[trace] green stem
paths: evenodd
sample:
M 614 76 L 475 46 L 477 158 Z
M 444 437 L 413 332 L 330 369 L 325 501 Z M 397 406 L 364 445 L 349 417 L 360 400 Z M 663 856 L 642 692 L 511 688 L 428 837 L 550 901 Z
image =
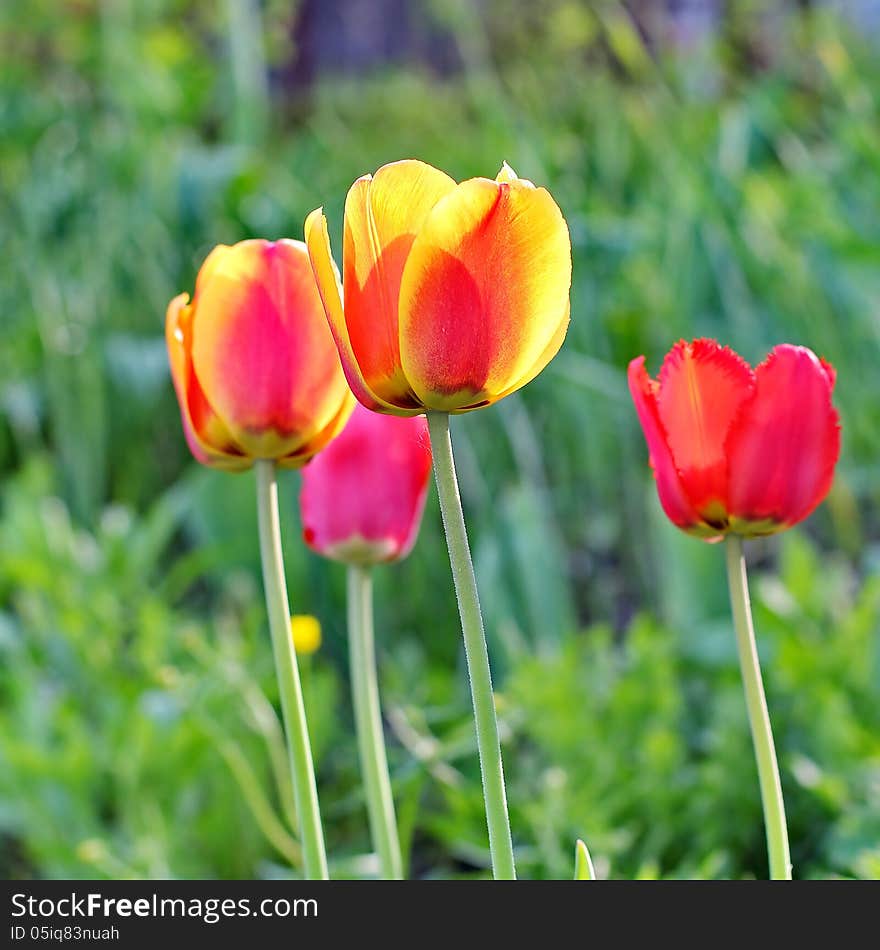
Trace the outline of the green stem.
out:
M 290 763 L 299 822 L 305 874 L 308 879 L 328 879 L 327 862 L 302 690 L 292 638 L 281 542 L 275 462 L 271 460 L 258 460 L 255 464 L 256 474 L 260 546 L 264 585 Z
M 459 609 L 473 704 L 493 871 L 495 879 L 515 879 L 515 868 L 489 660 L 475 577 L 466 530 L 453 457 L 447 413 L 429 412 L 427 416 L 432 446 L 434 470 Z
M 745 561 L 743 556 L 742 539 L 736 535 L 729 535 L 726 544 L 726 553 L 728 581 L 741 670 L 751 731 L 757 764 L 765 823 L 771 880 L 791 880 L 791 864 L 782 790 L 770 721 L 762 680 L 752 620 Z
M 383 731 L 377 675 L 373 622 L 372 576 L 369 568 L 352 565 L 348 567 L 347 584 L 348 628 L 350 654 L 349 658 L 358 746 L 372 840 L 379 856 L 382 877 L 387 880 L 401 880 L 404 875 Z

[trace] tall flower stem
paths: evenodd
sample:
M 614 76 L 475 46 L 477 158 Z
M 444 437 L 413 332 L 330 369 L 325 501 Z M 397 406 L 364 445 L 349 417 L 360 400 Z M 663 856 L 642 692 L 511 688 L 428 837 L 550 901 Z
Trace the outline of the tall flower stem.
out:
M 434 469 L 461 622 L 474 711 L 493 872 L 495 879 L 515 879 L 515 869 L 498 730 L 487 647 L 472 560 L 467 536 L 453 456 L 448 413 L 429 412 L 427 416 L 432 446 Z
M 327 879 L 329 875 L 302 690 L 290 626 L 290 614 L 283 563 L 278 506 L 276 466 L 272 460 L 255 461 L 260 546 L 264 586 L 290 764 L 299 823 L 305 875 L 309 879 Z
M 347 574 L 347 598 L 350 669 L 358 746 L 372 840 L 379 857 L 382 878 L 388 880 L 401 880 L 404 875 L 382 724 L 374 640 L 372 578 L 370 568 L 350 565 Z
M 767 704 L 762 681 L 753 625 L 742 541 L 738 535 L 729 535 L 726 544 L 726 554 L 728 581 L 740 664 L 751 731 L 757 764 L 764 815 L 771 880 L 791 880 L 791 868 L 789 846 L 782 790 Z

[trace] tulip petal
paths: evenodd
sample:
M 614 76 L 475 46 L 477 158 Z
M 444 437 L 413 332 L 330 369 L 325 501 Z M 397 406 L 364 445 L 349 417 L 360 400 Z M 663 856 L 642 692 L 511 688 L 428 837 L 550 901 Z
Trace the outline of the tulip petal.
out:
M 326 218 L 322 209 L 318 208 L 309 214 L 305 223 L 305 236 L 311 265 L 331 331 L 338 350 L 343 370 L 349 386 L 359 402 L 369 409 L 381 412 L 395 411 L 396 407 L 380 399 L 367 385 L 359 366 L 350 342 L 344 315 L 338 270 L 332 257 Z
M 645 368 L 645 356 L 639 356 L 631 361 L 628 368 L 628 381 L 630 390 L 648 447 L 650 464 L 656 481 L 659 498 L 664 511 L 671 521 L 681 529 L 705 537 L 717 534 L 717 529 L 705 524 L 687 496 L 675 464 L 659 414 L 657 399 L 658 384 L 651 379 Z
M 568 229 L 559 209 L 547 191 L 518 179 L 500 182 L 474 178 L 463 183 L 437 203 L 414 242 L 404 269 L 400 295 L 400 332 L 402 365 L 413 390 L 426 407 L 441 411 L 462 411 L 492 402 L 511 391 L 537 366 L 559 333 L 568 311 L 571 276 L 571 250 Z
M 504 160 L 500 169 L 496 177 L 496 182 L 513 182 L 518 180 L 518 176 L 511 166 Z M 533 184 L 530 181 L 529 184 Z
M 402 408 L 419 408 L 402 370 L 400 359 L 398 309 L 402 273 L 414 239 L 431 210 L 442 197 L 456 188 L 456 182 L 444 173 L 422 162 L 407 160 L 382 166 L 373 177 L 365 176 L 354 183 L 347 196 L 345 208 L 343 263 L 344 312 L 349 339 L 361 372 L 367 384 L 383 401 Z
M 187 306 L 189 295 L 183 292 L 170 302 L 166 314 L 166 339 L 172 378 L 179 404 L 185 438 L 194 457 L 202 464 L 233 471 L 250 468 L 251 460 L 243 455 L 226 427 L 209 404 L 194 373 L 189 353 L 191 346 L 190 331 L 191 307 Z
M 353 184 L 346 198 L 344 217 L 343 264 L 344 317 L 348 339 L 360 372 L 367 386 L 379 396 L 380 401 L 393 406 L 417 407 L 400 366 L 397 327 L 397 296 L 389 285 L 382 247 L 370 206 L 371 178 L 365 176 Z
M 699 339 L 690 344 L 680 340 L 667 355 L 660 372 L 657 401 L 659 416 L 684 490 L 693 506 L 702 513 L 704 519 L 723 527 L 726 521 L 728 474 L 725 441 L 735 418 L 754 392 L 754 376 L 748 364 L 734 352 L 712 340 Z
M 353 410 L 357 405 L 357 401 L 350 391 L 343 401 L 336 416 L 321 430 L 312 436 L 309 441 L 291 453 L 278 459 L 277 465 L 282 468 L 295 469 L 301 468 L 341 433 Z
M 570 304 L 566 309 L 564 316 L 556 332 L 537 361 L 524 376 L 517 380 L 493 399 L 492 401 L 497 401 L 525 386 L 540 374 L 557 354 L 566 336 L 570 321 Z
M 198 301 L 199 295 L 208 284 L 213 274 L 225 266 L 233 268 L 236 257 L 236 250 L 235 246 L 220 244 L 212 249 L 200 267 L 196 277 L 194 304 Z
M 819 362 L 829 381 L 830 386 L 832 393 L 836 383 L 836 369 L 828 362 L 823 358 L 819 358 Z
M 296 452 L 335 419 L 347 391 L 304 243 L 287 240 L 272 243 L 256 240 L 242 242 L 218 255 L 197 288 L 193 319 L 192 362 L 203 392 L 242 450 L 254 458 L 279 458 Z
M 756 368 L 756 395 L 735 423 L 729 435 L 727 447 L 730 469 L 730 505 L 738 520 L 747 523 L 773 522 L 790 526 L 806 518 L 829 492 L 840 450 L 840 428 L 838 415 L 831 402 L 834 373 L 829 364 L 824 364 L 807 348 L 785 344 L 775 347 L 765 361 Z

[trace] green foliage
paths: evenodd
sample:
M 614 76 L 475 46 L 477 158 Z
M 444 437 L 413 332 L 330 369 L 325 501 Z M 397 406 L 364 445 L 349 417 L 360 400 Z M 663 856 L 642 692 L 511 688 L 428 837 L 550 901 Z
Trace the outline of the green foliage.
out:
M 289 790 L 279 763 L 275 692 L 258 579 L 252 479 L 197 470 L 185 450 L 161 333 L 166 302 L 187 288 L 211 245 L 254 235 L 299 237 L 306 213 L 324 203 L 338 255 L 344 194 L 354 178 L 400 156 L 420 156 L 458 177 L 495 173 L 502 160 L 551 190 L 570 223 L 574 254 L 571 331 L 561 354 L 521 395 L 454 421 L 453 436 L 496 674 L 522 873 L 571 877 L 571 843 L 584 837 L 601 876 L 763 875 L 760 812 L 718 552 L 673 531 L 660 514 L 624 377 L 628 360 L 645 352 L 652 370 L 677 336 L 714 335 L 755 361 L 782 339 L 809 345 L 836 364 L 845 447 L 833 493 L 808 526 L 779 543 L 754 543 L 756 620 L 783 769 L 797 874 L 880 877 L 877 741 L 880 400 L 877 305 L 880 294 L 880 63 L 874 47 L 818 13 L 782 22 L 772 51 L 745 13 L 726 23 L 714 47 L 668 56 L 644 45 L 621 4 L 539 0 L 512 17 L 504 0 L 482 4 L 426 1 L 427 16 L 449 34 L 463 68 L 440 79 L 416 65 L 301 87 L 289 82 L 294 6 L 274 1 L 250 4 L 253 31 L 235 29 L 214 0 L 30 1 L 0 8 L 0 476 L 5 480 L 0 521 L 0 859 L 9 874 L 238 876 L 298 873 Z M 377 576 L 378 625 L 395 788 L 413 871 L 424 876 L 484 873 L 487 863 L 460 639 L 435 497 L 411 559 Z M 335 874 L 371 874 L 346 694 L 342 572 L 301 551 L 292 474 L 281 487 L 292 609 L 321 617 L 326 645 L 309 668 L 310 711 Z
M 537 863 L 542 872 L 562 877 L 568 865 L 568 843 L 580 831 L 589 837 L 594 858 L 607 861 L 614 876 L 634 877 L 648 873 L 677 876 L 767 876 L 760 801 L 730 621 L 723 618 L 697 636 L 718 640 L 714 650 L 642 618 L 633 624 L 623 645 L 615 645 L 607 631 L 593 630 L 551 662 L 529 659 L 513 678 L 506 697 L 516 711 L 525 748 L 507 756 L 530 781 L 517 800 L 532 803 L 526 813 L 538 841 L 542 827 L 547 841 Z M 782 546 L 780 575 L 760 574 L 753 593 L 768 696 L 779 752 L 796 870 L 799 876 L 874 876 L 878 859 L 870 815 L 876 814 L 880 750 L 876 696 L 878 667 L 877 614 L 880 586 L 876 578 L 853 598 L 852 576 L 819 583 L 818 555 L 803 539 L 790 535 Z M 846 828 L 861 825 L 861 837 L 848 853 L 838 843 Z M 848 584 L 846 605 L 834 601 L 838 581 Z M 803 560 L 812 561 L 808 586 L 801 571 Z M 722 574 L 721 551 L 713 551 L 716 571 Z
M 715 618 L 696 631 L 672 631 L 643 615 L 635 619 L 622 640 L 606 627 L 593 627 L 550 657 L 520 653 L 498 698 L 519 869 L 524 876 L 563 878 L 571 875 L 571 841 L 585 834 L 600 877 L 767 877 L 762 811 L 731 622 L 727 616 Z M 880 771 L 880 717 L 876 700 L 880 659 L 877 631 L 880 585 L 876 577 L 856 591 L 856 579 L 841 565 L 823 577 L 817 552 L 804 538 L 792 533 L 781 544 L 779 573 L 756 571 L 753 596 L 767 691 L 779 753 L 797 877 L 876 877 L 878 868 L 876 825 Z M 467 770 L 467 782 L 457 770 L 434 775 L 445 806 L 429 826 L 465 862 L 486 867 L 481 807 L 469 747 L 463 747 L 459 721 L 449 724 L 441 693 L 425 686 L 408 699 L 412 718 L 422 707 L 425 735 L 431 726 L 449 767 Z M 405 682 L 431 682 L 424 670 L 408 668 L 388 691 Z M 703 549 L 719 577 L 724 575 L 722 550 Z
M 213 592 L 210 616 L 199 619 L 189 610 L 172 606 L 173 573 L 161 576 L 162 560 L 178 524 L 183 496 L 164 496 L 142 520 L 120 506 L 106 509 L 94 534 L 75 528 L 43 462 L 33 462 L 5 489 L 0 539 L 5 561 L 0 596 L 0 827 L 6 874 L 75 877 L 251 876 L 273 861 L 298 862 L 298 848 L 290 831 L 292 807 L 279 722 L 269 699 L 275 696 L 271 657 L 265 648 L 262 610 L 253 579 L 244 573 Z M 314 737 L 318 761 L 333 739 L 338 690 L 332 669 L 309 669 L 306 686 L 316 723 Z M 260 832 L 269 828 L 274 851 Z
M 203 502 L 187 482 L 165 496 L 142 518 L 119 506 L 105 510 L 95 534 L 74 527 L 43 461 L 35 461 L 5 488 L 0 535 L 6 564 L 0 595 L 0 827 L 7 874 L 62 876 L 247 876 L 298 873 L 299 855 L 264 616 L 254 571 L 222 566 L 224 542 L 200 541 L 197 558 L 178 549 L 178 532 Z M 765 871 L 761 810 L 730 622 L 723 616 L 675 632 L 642 614 L 621 638 L 601 626 L 536 653 L 528 643 L 512 640 L 504 653 L 507 675 L 498 699 L 520 871 L 524 876 L 570 877 L 572 840 L 587 834 L 599 876 L 762 876 Z M 783 774 L 797 875 L 876 877 L 880 718 L 875 700 L 880 669 L 877 630 L 880 596 L 878 577 L 862 585 L 841 558 L 823 572 L 817 551 L 803 536 L 793 533 L 781 541 L 778 572 L 758 572 L 753 587 L 759 637 Z M 434 658 L 430 643 L 381 623 L 383 691 L 395 788 L 414 873 L 427 876 L 486 875 L 488 860 L 467 689 L 462 668 Z M 304 663 L 307 704 L 336 876 L 372 874 L 351 722 L 333 655 L 345 638 L 328 624 L 326 650 Z M 704 547 L 704 555 L 722 577 L 720 549 Z M 205 564 L 223 581 L 218 586 L 205 575 Z M 294 597 L 308 588 L 294 578 Z

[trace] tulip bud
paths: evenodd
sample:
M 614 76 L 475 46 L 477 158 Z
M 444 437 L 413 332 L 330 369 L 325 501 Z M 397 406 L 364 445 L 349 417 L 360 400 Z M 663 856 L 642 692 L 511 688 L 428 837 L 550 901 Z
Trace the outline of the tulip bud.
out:
M 403 559 L 415 543 L 426 499 L 431 469 L 431 451 L 425 417 L 395 418 L 375 413 L 357 405 L 343 431 L 303 471 L 300 501 L 304 538 L 309 547 L 326 557 L 350 564 L 366 565 Z
M 272 459 L 284 467 L 300 467 L 341 430 L 354 404 L 325 318 L 303 242 L 250 240 L 231 246 L 220 245 L 211 252 L 199 272 L 192 302 L 182 293 L 169 303 L 166 320 L 166 342 L 186 439 L 195 458 L 206 465 L 236 471 L 249 468 L 255 459 Z

